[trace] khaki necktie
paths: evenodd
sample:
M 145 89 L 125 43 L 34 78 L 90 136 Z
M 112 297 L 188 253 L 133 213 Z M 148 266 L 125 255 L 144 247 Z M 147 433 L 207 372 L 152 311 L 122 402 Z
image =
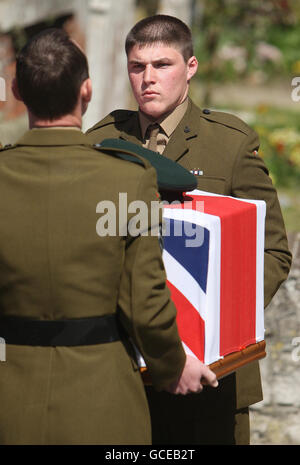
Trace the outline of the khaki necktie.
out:
M 148 126 L 147 130 L 149 131 L 149 143 L 147 148 L 153 151 L 157 151 L 157 138 L 159 131 L 160 128 L 158 124 L 156 123 Z

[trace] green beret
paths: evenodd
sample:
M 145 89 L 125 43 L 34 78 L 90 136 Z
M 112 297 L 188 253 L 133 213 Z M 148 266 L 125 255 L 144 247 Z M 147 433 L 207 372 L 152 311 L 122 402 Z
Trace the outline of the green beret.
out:
M 187 192 L 197 188 L 197 182 L 196 177 L 182 166 L 158 153 L 147 149 L 134 143 L 119 139 L 105 139 L 99 144 L 95 144 L 94 147 L 103 151 L 112 152 L 122 159 L 142 164 L 144 158 L 156 169 L 158 186 L 160 190 L 167 191 Z

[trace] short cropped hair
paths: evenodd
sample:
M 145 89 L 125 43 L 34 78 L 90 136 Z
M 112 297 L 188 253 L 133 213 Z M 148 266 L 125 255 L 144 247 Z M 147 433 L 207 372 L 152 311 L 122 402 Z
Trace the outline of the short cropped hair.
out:
M 17 58 L 16 63 L 16 77 L 18 89 L 20 96 L 27 107 L 35 116 L 42 119 L 53 120 L 71 113 L 74 109 L 78 100 L 79 92 L 81 85 L 89 76 L 88 63 L 85 55 L 80 49 L 69 37 L 66 32 L 62 29 L 51 28 L 43 31 L 32 38 L 23 48 Z
M 194 55 L 193 48 L 193 42 L 190 28 L 178 18 L 166 15 L 155 15 L 143 19 L 136 24 L 130 31 L 127 36 L 125 44 L 125 48 L 127 56 L 135 45 L 138 45 L 142 47 L 157 43 L 161 43 L 169 46 L 173 46 L 179 50 L 184 58 L 185 62 Z

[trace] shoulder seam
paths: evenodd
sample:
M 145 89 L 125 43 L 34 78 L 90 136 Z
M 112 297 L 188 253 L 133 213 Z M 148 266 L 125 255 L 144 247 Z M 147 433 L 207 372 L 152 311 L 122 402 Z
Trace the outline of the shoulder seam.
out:
M 134 111 L 121 109 L 122 110 L 115 110 L 110 113 L 104 118 L 99 122 L 95 124 L 92 128 L 91 128 L 86 132 L 88 133 L 96 129 L 107 126 L 108 125 L 114 124 L 115 122 L 119 122 L 126 121 L 131 116 L 135 113 Z
M 251 133 L 252 129 L 243 121 L 236 116 L 229 113 L 221 112 L 213 112 L 208 115 L 204 115 L 200 114 L 200 117 L 213 122 L 240 132 L 248 136 Z M 217 116 L 219 116 L 222 118 L 226 116 L 230 120 L 227 122 L 218 119 Z

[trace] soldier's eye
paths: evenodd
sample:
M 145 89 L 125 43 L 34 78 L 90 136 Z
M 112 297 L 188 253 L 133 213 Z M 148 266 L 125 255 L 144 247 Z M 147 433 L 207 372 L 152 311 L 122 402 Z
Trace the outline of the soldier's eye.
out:
M 130 69 L 130 70 L 135 71 L 140 71 L 144 69 L 144 66 L 142 64 L 136 63 L 135 64 L 131 64 Z
M 161 63 L 157 63 L 156 67 L 158 68 L 162 68 L 167 67 L 171 64 L 164 62 L 159 62 Z

